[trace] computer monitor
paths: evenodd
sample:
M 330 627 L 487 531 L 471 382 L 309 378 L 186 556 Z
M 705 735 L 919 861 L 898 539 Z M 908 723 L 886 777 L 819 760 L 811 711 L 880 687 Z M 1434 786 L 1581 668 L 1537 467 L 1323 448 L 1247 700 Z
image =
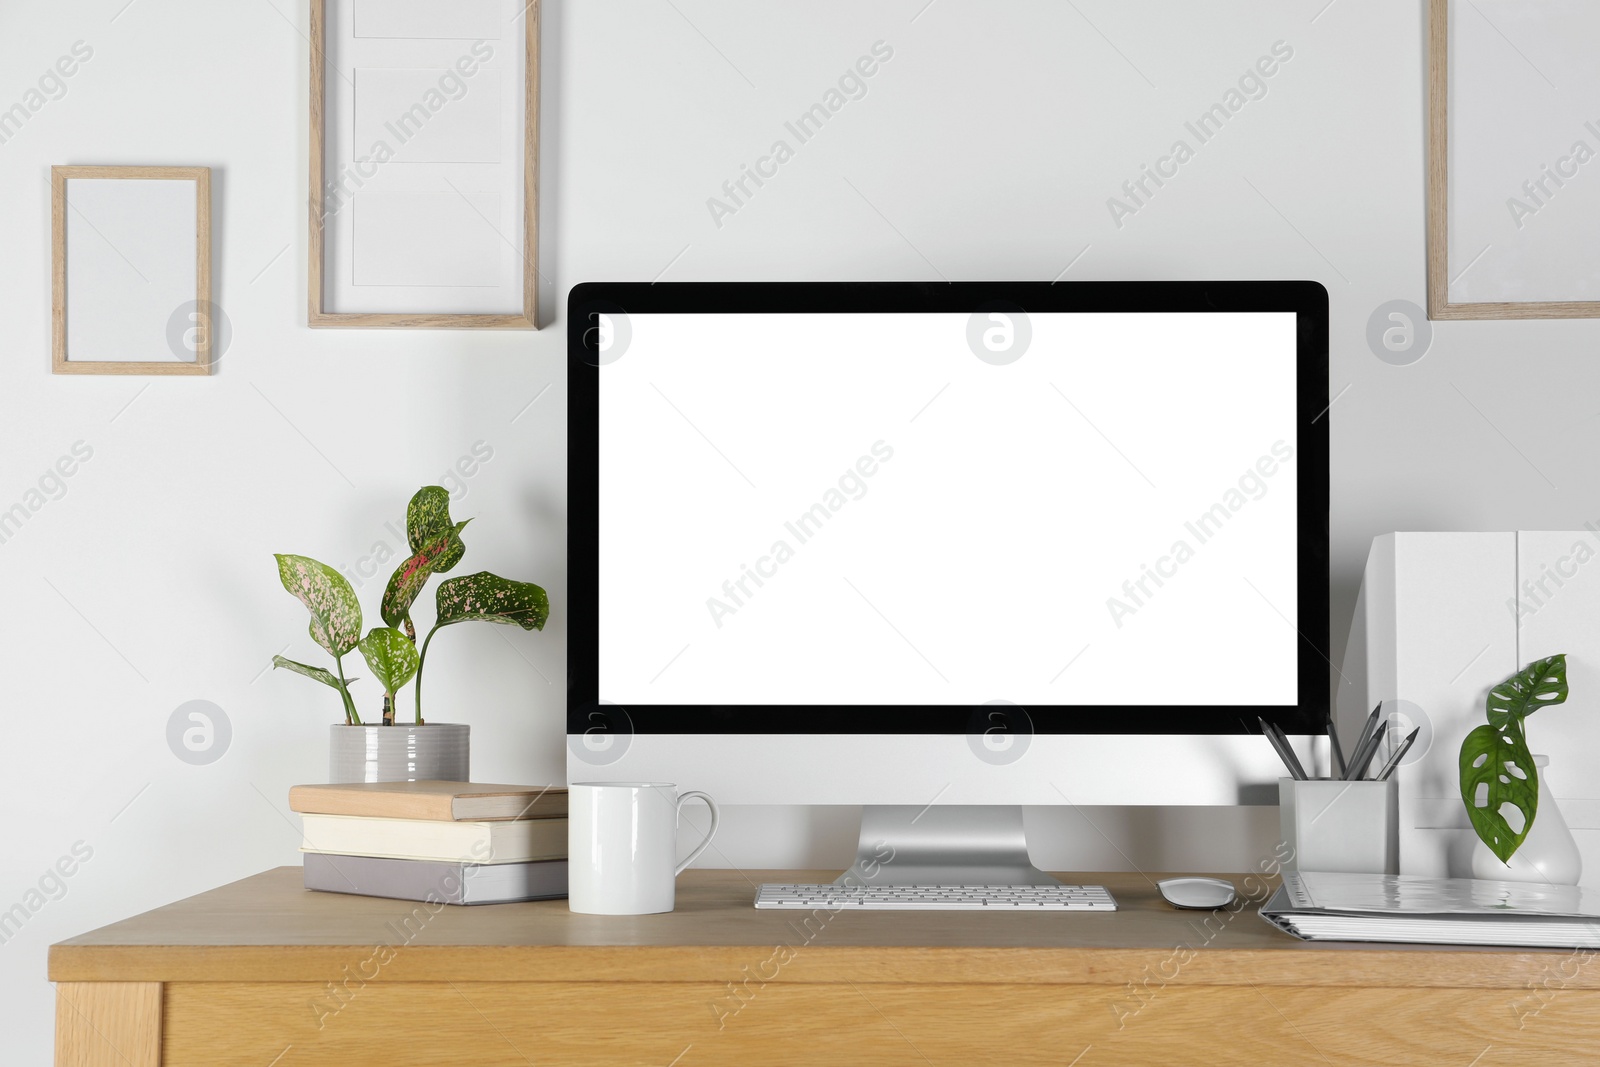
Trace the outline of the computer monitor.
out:
M 1021 848 L 1020 804 L 1231 804 L 1284 773 L 1259 733 L 1258 717 L 1299 735 L 1324 732 L 1329 698 L 1327 292 L 1316 282 L 1213 282 L 581 284 L 568 298 L 570 433 L 569 777 L 573 780 L 674 781 L 736 804 L 866 804 L 862 847 L 895 835 L 906 880 L 933 880 L 929 867 L 979 871 L 987 881 L 1038 881 Z

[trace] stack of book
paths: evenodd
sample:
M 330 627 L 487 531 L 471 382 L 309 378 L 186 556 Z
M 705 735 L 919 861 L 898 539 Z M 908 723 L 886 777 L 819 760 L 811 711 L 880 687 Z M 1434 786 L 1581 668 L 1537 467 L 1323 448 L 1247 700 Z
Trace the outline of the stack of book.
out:
M 567 791 L 563 789 L 437 781 L 294 786 L 290 793 L 290 808 L 304 816 L 304 886 L 313 890 L 442 903 L 479 904 L 558 898 L 567 896 Z

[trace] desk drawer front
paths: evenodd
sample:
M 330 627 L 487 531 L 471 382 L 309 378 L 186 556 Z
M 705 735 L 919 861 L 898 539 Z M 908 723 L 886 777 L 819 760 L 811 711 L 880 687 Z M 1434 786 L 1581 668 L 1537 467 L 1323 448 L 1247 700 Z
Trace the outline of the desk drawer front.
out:
M 1443 989 L 1169 986 L 1140 996 L 1125 986 L 919 985 L 770 983 L 759 988 L 695 983 L 387 983 L 381 979 L 334 994 L 325 986 L 289 983 L 172 983 L 166 986 L 163 1046 L 166 1067 L 211 1067 L 223 1063 L 283 1064 L 287 1067 L 347 1067 L 360 1062 L 390 1067 L 435 1067 L 446 1062 L 509 1067 L 544 1064 L 805 1065 L 821 1063 L 958 1064 L 989 1062 L 1003 1048 L 1007 1064 L 1094 1067 L 1118 1064 L 1237 1062 L 1326 1062 L 1337 1065 L 1498 1064 L 1537 1054 L 1541 1065 L 1591 1063 L 1600 1041 L 1600 991 Z

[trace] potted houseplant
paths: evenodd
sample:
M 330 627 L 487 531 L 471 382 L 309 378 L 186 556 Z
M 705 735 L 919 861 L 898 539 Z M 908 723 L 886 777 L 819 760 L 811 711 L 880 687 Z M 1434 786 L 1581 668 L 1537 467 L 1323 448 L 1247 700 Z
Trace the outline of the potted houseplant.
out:
M 1486 701 L 1487 724 L 1476 727 L 1464 739 L 1459 758 L 1461 796 L 1479 840 L 1473 851 L 1472 871 L 1475 878 L 1576 885 L 1581 873 L 1581 855 L 1542 773 L 1548 758 L 1531 754 L 1525 738 L 1525 719 L 1540 708 L 1564 703 L 1569 693 L 1564 653 L 1536 661 L 1491 689 Z
M 548 598 L 542 587 L 481 572 L 441 581 L 435 593 L 435 619 L 419 650 L 411 609 L 431 576 L 452 571 L 466 552 L 460 533 L 470 520 L 451 521 L 448 492 L 440 486 L 423 486 L 408 504 L 406 530 L 411 555 L 397 566 L 384 591 L 380 612 L 384 625 L 362 634 L 362 610 L 353 588 L 337 570 L 306 556 L 277 554 L 280 582 L 310 611 L 310 637 L 333 658 L 334 671 L 276 656 L 272 665 L 301 674 L 337 691 L 343 707 L 344 721 L 331 727 L 329 781 L 469 780 L 469 727 L 463 724 L 427 723 L 423 717 L 422 684 L 428 649 L 440 630 L 464 621 L 484 621 L 541 630 L 548 616 Z M 358 650 L 382 693 L 381 718 L 377 723 L 363 721 L 349 687 L 357 680 L 346 675 L 344 658 Z M 414 685 L 414 723 L 395 722 L 396 697 L 409 682 Z

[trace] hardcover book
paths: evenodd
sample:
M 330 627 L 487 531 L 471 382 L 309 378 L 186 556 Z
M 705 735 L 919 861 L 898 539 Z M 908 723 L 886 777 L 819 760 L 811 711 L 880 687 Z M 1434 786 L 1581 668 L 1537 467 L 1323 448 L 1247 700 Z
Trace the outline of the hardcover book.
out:
M 311 890 L 407 900 L 465 905 L 488 904 L 564 898 L 568 891 L 568 864 L 562 860 L 491 865 L 307 853 L 304 857 L 304 885 Z
M 567 813 L 567 789 L 560 788 L 438 781 L 298 785 L 290 789 L 290 808 L 299 813 L 449 821 L 489 821 L 564 817 Z
M 567 859 L 567 819 L 561 818 L 502 821 L 451 822 L 304 813 L 304 852 L 482 864 L 498 864 Z

